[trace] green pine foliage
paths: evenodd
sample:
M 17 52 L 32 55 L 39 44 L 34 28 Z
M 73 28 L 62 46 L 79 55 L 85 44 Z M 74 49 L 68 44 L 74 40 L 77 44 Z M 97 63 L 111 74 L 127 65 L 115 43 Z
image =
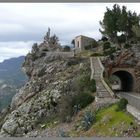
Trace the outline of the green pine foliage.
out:
M 102 29 L 100 29 L 100 31 L 103 35 L 107 37 L 112 41 L 116 43 L 121 39 L 119 38 L 118 37 L 118 33 L 122 33 L 123 36 L 125 36 L 125 40 L 132 39 L 130 38 L 134 37 L 134 33 L 132 28 L 134 25 L 137 26 L 139 25 L 139 19 L 140 19 L 139 15 L 136 15 L 138 14 L 129 10 L 129 12 L 125 6 L 120 7 L 119 5 L 115 4 L 112 9 L 107 8 L 105 14 L 104 12 L 104 17 L 102 21 L 100 21 L 100 26 L 101 24 Z M 124 42 L 124 39 L 123 40 Z

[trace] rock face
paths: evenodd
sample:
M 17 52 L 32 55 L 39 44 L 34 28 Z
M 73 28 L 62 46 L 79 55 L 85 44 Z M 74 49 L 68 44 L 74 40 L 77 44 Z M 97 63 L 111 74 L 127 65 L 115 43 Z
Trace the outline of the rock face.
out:
M 139 93 L 140 91 L 140 83 L 139 85 L 140 81 L 140 46 L 138 45 L 134 45 L 130 48 L 129 48 L 117 51 L 111 55 L 106 57 L 103 61 L 106 71 L 107 76 L 109 77 L 113 73 L 113 69 L 118 69 L 118 71 L 125 71 L 129 73 L 131 74 L 129 75 L 132 75 L 134 83 L 134 85 L 132 82 L 133 86 L 133 92 L 135 92 Z M 127 69 L 132 69 L 130 70 Z
M 30 53 L 26 56 L 25 61 L 23 64 L 23 69 L 27 75 L 29 79 L 25 86 L 20 89 L 19 93 L 14 96 L 12 100 L 11 107 L 11 113 L 5 117 L 4 123 L 3 124 L 1 128 L 0 136 L 23 136 L 32 131 L 44 117 L 46 119 L 52 116 L 56 112 L 58 108 L 57 107 L 58 102 L 61 101 L 61 95 L 66 94 L 71 94 L 69 95 L 75 94 L 75 90 L 73 88 L 74 81 L 76 76 L 79 72 L 81 68 L 84 68 L 85 60 L 82 60 L 77 58 L 71 57 L 63 57 L 63 52 L 61 57 L 61 52 L 57 53 L 55 53 L 58 49 L 60 47 L 55 46 L 56 49 L 52 51 L 51 55 L 48 55 L 48 53 L 49 43 L 41 43 L 40 45 L 34 44 L 31 53 Z
M 140 65 L 140 60 L 139 62 L 140 58 L 140 47 L 138 46 L 133 46 L 133 47 L 121 50 L 120 52 L 120 50 L 116 52 L 112 55 L 107 57 L 104 63 L 105 65 L 106 68 L 109 64 L 113 64 L 111 65 L 121 67 L 128 66 L 132 66 L 139 67 Z

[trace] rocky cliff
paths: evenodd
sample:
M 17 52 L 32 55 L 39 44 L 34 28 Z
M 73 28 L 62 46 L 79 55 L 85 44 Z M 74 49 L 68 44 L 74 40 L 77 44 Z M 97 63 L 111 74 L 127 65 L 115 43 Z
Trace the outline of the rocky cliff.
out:
M 4 119 L 3 124 L 1 128 L 0 136 L 22 136 L 30 134 L 34 130 L 38 124 L 43 118 L 47 119 L 51 117 L 56 113 L 59 108 L 58 105 L 61 100 L 61 96 L 66 94 L 72 95 L 76 94 L 75 91 L 75 79 L 79 74 L 81 70 L 85 70 L 85 71 L 89 70 L 86 65 L 88 60 L 74 57 L 71 52 L 66 55 L 60 51 L 58 42 L 54 38 L 47 34 L 48 38 L 42 43 L 38 45 L 37 43 L 33 45 L 31 53 L 27 54 L 27 55 L 23 64 L 23 69 L 29 79 L 28 81 L 12 99 L 11 107 L 9 112 Z M 55 40 L 52 44 L 52 37 Z

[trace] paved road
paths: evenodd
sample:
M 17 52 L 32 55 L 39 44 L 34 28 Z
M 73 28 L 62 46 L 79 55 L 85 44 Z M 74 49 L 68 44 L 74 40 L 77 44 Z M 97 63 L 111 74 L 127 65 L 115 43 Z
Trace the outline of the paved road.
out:
M 121 97 L 123 97 L 127 99 L 129 103 L 129 104 L 133 106 L 139 110 L 140 110 L 140 92 L 139 94 L 137 93 L 127 92 L 129 93 L 125 92 L 117 92 L 117 94 Z

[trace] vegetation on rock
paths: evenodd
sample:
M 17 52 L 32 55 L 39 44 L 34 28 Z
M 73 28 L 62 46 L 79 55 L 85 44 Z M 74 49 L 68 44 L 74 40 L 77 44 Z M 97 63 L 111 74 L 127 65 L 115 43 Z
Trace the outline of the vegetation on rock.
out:
M 116 111 L 121 111 L 126 110 L 126 105 L 127 107 L 128 102 L 125 98 L 121 98 L 119 102 L 117 103 L 117 107 Z
M 96 116 L 96 114 L 91 111 L 86 111 L 81 121 L 81 126 L 83 130 L 87 131 L 96 120 L 95 114 Z
M 61 102 L 59 104 L 60 111 L 59 113 L 59 117 L 62 122 L 67 122 L 71 121 L 72 116 L 77 114 L 81 109 L 86 107 L 88 105 L 94 101 L 94 97 L 93 93 L 96 91 L 96 87 L 95 80 L 90 80 L 90 77 L 87 70 L 86 71 L 85 67 L 84 67 L 80 69 L 80 76 L 76 76 L 75 79 L 73 87 L 74 89 L 75 94 L 73 95 L 63 95 L 61 98 Z
M 91 45 L 88 45 L 84 47 L 86 51 L 87 50 L 92 50 L 92 49 L 97 47 L 98 45 L 99 44 L 95 41 L 93 41 L 92 40 Z
M 83 128 L 79 126 L 81 126 L 80 123 L 83 118 L 84 115 L 86 111 L 83 112 L 83 115 L 80 115 L 79 118 L 80 121 L 77 120 L 75 126 L 76 126 L 76 130 L 74 127 L 69 133 L 70 136 L 78 137 L 76 136 L 89 137 L 108 137 L 106 136 L 113 137 L 120 137 L 129 136 L 133 137 L 134 136 L 138 136 L 139 134 L 140 127 L 139 126 L 135 121 L 135 118 L 130 115 L 130 114 L 123 111 L 116 111 L 117 105 L 118 104 L 115 104 L 108 107 L 101 109 L 94 113 L 92 114 L 95 114 L 93 118 L 94 118 L 93 121 L 94 119 L 93 123 L 88 123 L 91 124 L 86 131 L 80 128 Z M 91 106 L 90 109 L 91 110 L 93 110 Z
M 139 16 L 135 12 L 127 11 L 124 5 L 121 9 L 116 3 L 111 11 L 108 7 L 105 13 L 103 21 L 100 23 L 103 29 L 101 32 L 104 36 L 102 39 L 103 47 L 103 53 L 92 53 L 88 51 L 98 45 L 97 42 L 93 42 L 92 46 L 85 46 L 85 51 L 78 54 L 74 57 L 70 58 L 54 52 L 67 51 L 67 52 L 71 50 L 67 45 L 61 51 L 58 37 L 55 35 L 50 36 L 50 28 L 47 32 L 42 43 L 38 45 L 37 43 L 33 44 L 31 53 L 28 53 L 23 64 L 23 68 L 29 79 L 25 86 L 20 89 L 19 93 L 14 96 L 10 107 L 10 114 L 7 114 L 6 118 L 0 118 L 2 120 L 0 136 L 32 136 L 32 132 L 45 129 L 47 132 L 53 130 L 56 132 L 56 129 L 63 124 L 68 124 L 75 123 L 70 130 L 66 131 L 60 130 L 58 135 L 62 137 L 71 136 L 75 135 L 76 136 L 136 136 L 140 128 L 136 123 L 134 118 L 129 114 L 126 111 L 127 100 L 123 98 L 116 104 L 112 105 L 111 101 L 108 103 L 94 102 L 95 98 L 94 94 L 96 91 L 96 83 L 94 79 L 90 79 L 91 74 L 90 71 L 89 56 L 99 56 L 104 55 L 111 58 L 111 62 L 115 57 L 114 52 L 119 48 L 121 51 L 121 44 L 126 49 L 131 47 L 131 44 L 128 40 L 133 38 L 136 33 L 134 30 L 138 26 Z M 112 46 L 112 42 L 118 44 L 118 46 Z M 115 63 L 117 66 L 121 61 Z M 122 33 L 119 37 L 118 33 Z M 74 45 L 74 40 L 72 42 Z
M 62 50 L 65 52 L 70 52 L 71 50 L 70 46 L 66 46 L 68 45 L 64 46 L 64 48 Z

